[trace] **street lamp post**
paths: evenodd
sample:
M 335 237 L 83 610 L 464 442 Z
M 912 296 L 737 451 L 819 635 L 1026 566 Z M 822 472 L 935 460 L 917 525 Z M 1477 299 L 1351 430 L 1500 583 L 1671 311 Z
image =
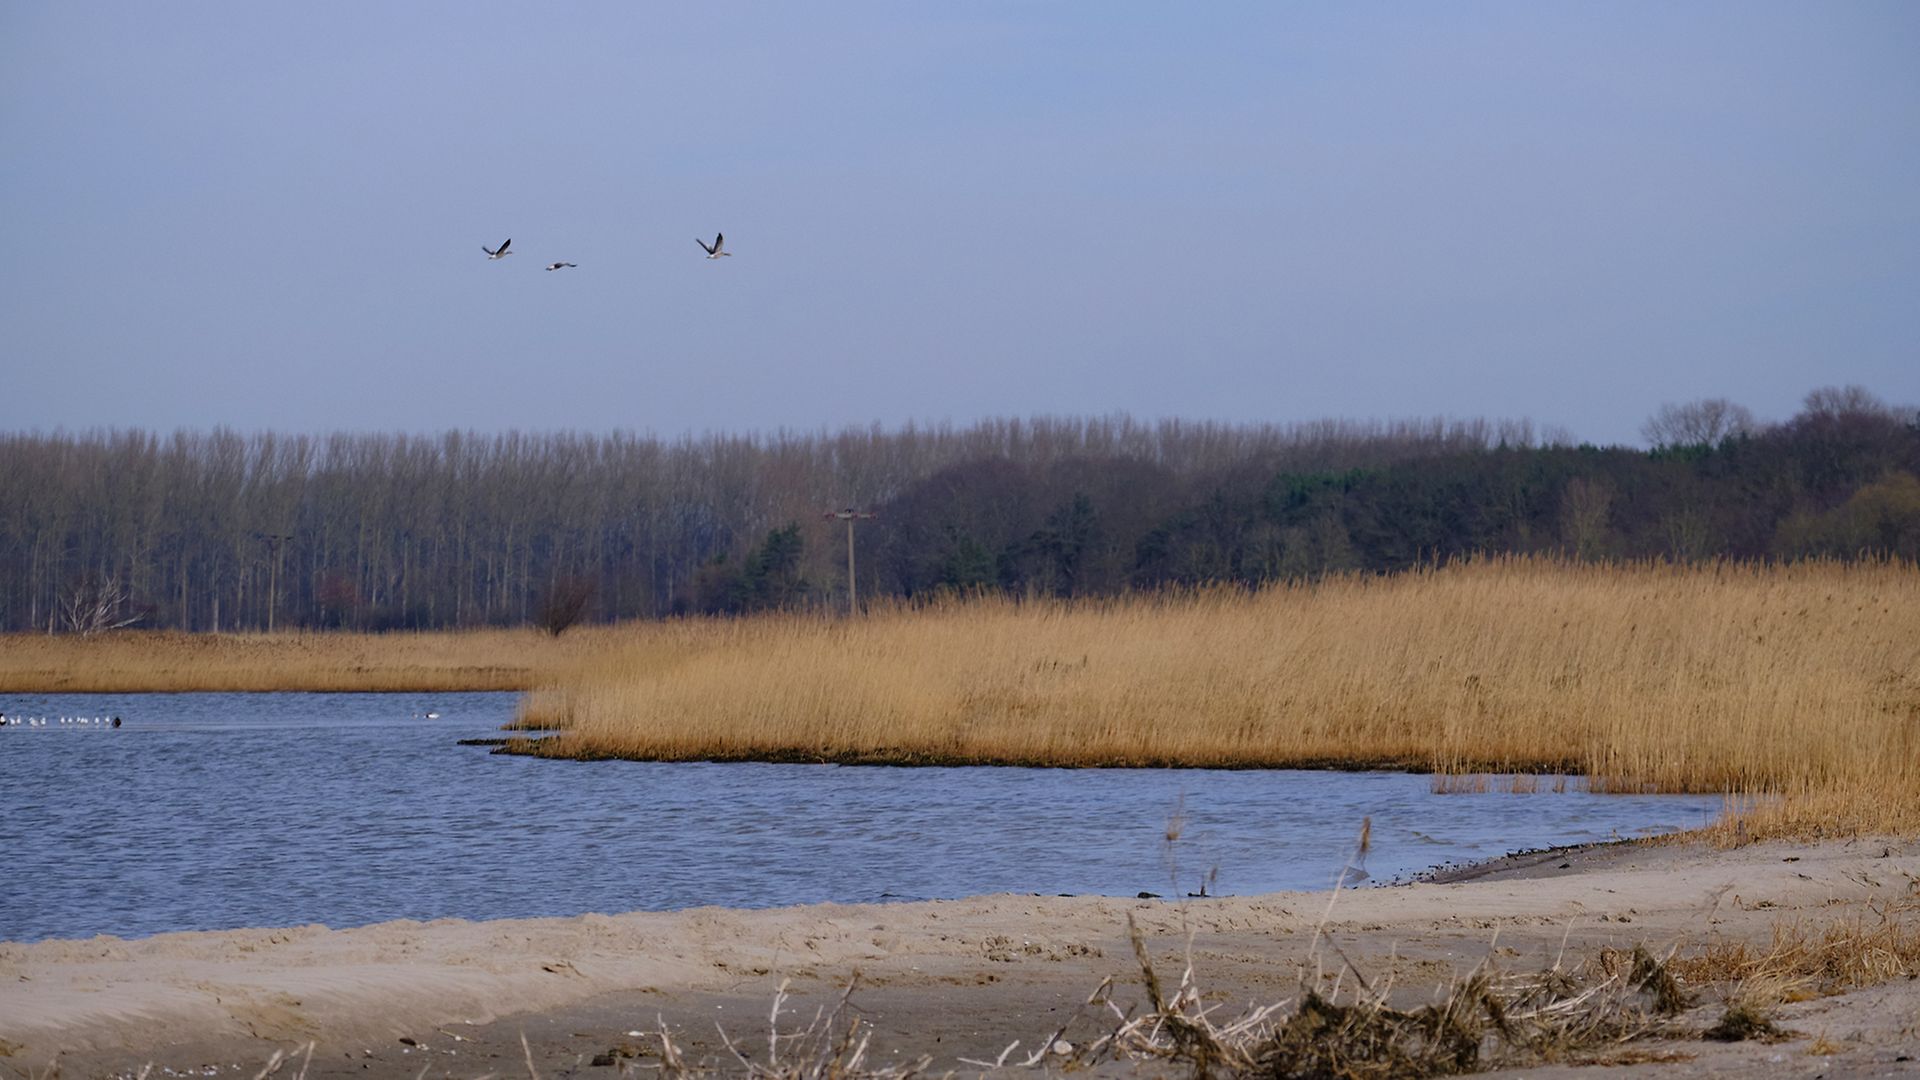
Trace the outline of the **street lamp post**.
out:
M 849 615 L 858 614 L 855 564 L 854 525 L 857 520 L 869 520 L 877 518 L 879 514 L 875 511 L 860 511 L 850 507 L 836 511 L 827 511 L 822 518 L 844 520 L 847 524 L 847 560 L 848 566 L 847 577 L 849 601 Z

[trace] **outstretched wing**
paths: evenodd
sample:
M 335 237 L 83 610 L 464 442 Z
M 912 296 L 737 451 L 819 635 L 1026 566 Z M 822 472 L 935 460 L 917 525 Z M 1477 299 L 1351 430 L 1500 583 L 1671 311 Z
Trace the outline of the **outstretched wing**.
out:
M 712 254 L 716 248 L 708 246 L 706 242 L 696 236 L 696 243 L 708 254 Z
M 511 244 L 511 239 L 509 238 L 502 243 L 498 249 L 499 253 L 505 253 Z
M 712 251 L 718 252 L 722 249 L 724 242 L 724 235 L 721 233 L 717 233 Z

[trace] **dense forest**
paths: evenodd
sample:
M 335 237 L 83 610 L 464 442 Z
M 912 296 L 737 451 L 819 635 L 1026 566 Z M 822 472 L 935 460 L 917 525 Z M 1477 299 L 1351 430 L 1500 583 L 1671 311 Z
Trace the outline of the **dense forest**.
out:
M 991 421 L 966 426 L 662 440 L 634 435 L 328 435 L 110 431 L 0 435 L 0 629 L 93 632 L 122 625 L 199 630 L 343 627 L 377 629 L 568 622 L 845 603 L 847 523 L 824 515 L 849 506 L 877 515 L 853 525 L 861 597 L 975 589 L 1078 596 L 1211 581 L 1256 582 L 1345 570 L 1386 571 L 1468 553 L 1562 551 L 1579 558 L 1793 558 L 1811 555 L 1920 557 L 1920 416 L 1849 388 L 1816 390 L 1792 419 L 1764 425 L 1724 399 L 1664 407 L 1644 429 L 1653 449 L 1580 445 L 1522 422 L 1325 422 L 1285 426 L 1140 422 L 1125 417 Z

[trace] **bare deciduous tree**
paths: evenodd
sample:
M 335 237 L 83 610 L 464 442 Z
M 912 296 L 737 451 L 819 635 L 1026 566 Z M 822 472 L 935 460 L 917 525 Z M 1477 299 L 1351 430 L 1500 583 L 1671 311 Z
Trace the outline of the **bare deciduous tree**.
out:
M 1726 438 L 1753 433 L 1758 427 L 1750 410 L 1725 398 L 1711 398 L 1683 404 L 1664 404 L 1641 428 L 1643 436 L 1655 447 L 1716 445 Z
M 59 599 L 61 621 L 69 632 L 87 636 L 131 625 L 141 620 L 141 613 L 130 610 L 130 595 L 118 580 L 90 573 L 72 585 Z
M 1837 418 L 1857 415 L 1872 416 L 1890 416 L 1894 411 L 1880 398 L 1859 384 L 1841 387 L 1824 387 L 1813 390 L 1805 398 L 1803 404 L 1805 413 L 1819 417 Z
M 582 578 L 564 578 L 555 582 L 549 589 L 540 606 L 538 624 L 550 635 L 557 637 L 576 624 L 584 615 L 595 590 L 593 581 Z
M 1614 492 L 1612 485 L 1603 478 L 1591 480 L 1576 476 L 1568 482 L 1561 500 L 1561 524 L 1563 541 L 1578 558 L 1589 560 L 1598 558 L 1604 554 Z

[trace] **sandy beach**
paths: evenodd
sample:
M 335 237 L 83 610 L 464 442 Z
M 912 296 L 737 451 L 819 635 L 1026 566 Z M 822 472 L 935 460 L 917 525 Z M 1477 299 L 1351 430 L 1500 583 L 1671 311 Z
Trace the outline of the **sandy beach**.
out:
M 1104 978 L 1115 977 L 1122 1001 L 1140 996 L 1126 922 L 1136 919 L 1165 978 L 1176 979 L 1190 953 L 1198 985 L 1228 1010 L 1295 997 L 1313 973 L 1307 956 L 1316 925 L 1366 979 L 1392 979 L 1396 999 L 1415 1004 L 1485 960 L 1515 972 L 1580 961 L 1606 948 L 1696 949 L 1713 940 L 1767 944 L 1776 927 L 1848 917 L 1920 899 L 1920 847 L 1909 842 L 1863 840 L 1805 845 L 1766 843 L 1726 851 L 1685 843 L 1618 845 L 1519 856 L 1405 886 L 1345 890 L 1329 910 L 1327 892 L 1176 900 L 1002 895 L 909 904 L 615 914 L 532 920 L 397 922 L 337 931 L 315 926 L 0 945 L 0 1074 L 23 1076 L 179 1075 L 255 1075 L 274 1053 L 315 1044 L 307 1076 L 526 1076 L 522 1034 L 541 1076 L 615 1075 L 593 1059 L 652 1050 L 644 1033 L 667 1027 L 695 1059 L 723 1051 L 718 1032 L 764 1044 L 768 1010 L 783 980 L 792 994 L 787 1026 L 800 1027 L 859 973 L 851 1006 L 872 1025 L 879 1063 L 931 1055 L 935 1071 L 979 1072 L 961 1059 L 993 1059 L 1014 1039 L 1031 1049 L 1066 1021 Z M 1920 982 L 1909 979 L 1783 1006 L 1778 1019 L 1796 1037 L 1776 1043 L 1671 1042 L 1654 1047 L 1669 1061 L 1609 1070 L 1605 1075 L 1903 1075 L 1920 1069 Z M 1685 1020 L 1704 1029 L 1722 1009 L 1711 990 Z M 1067 1035 L 1083 1039 L 1113 1025 L 1095 1012 Z

